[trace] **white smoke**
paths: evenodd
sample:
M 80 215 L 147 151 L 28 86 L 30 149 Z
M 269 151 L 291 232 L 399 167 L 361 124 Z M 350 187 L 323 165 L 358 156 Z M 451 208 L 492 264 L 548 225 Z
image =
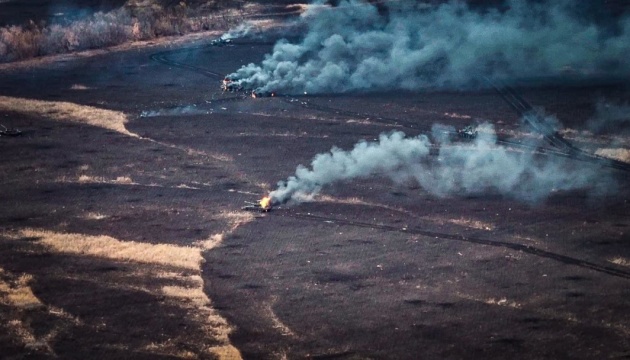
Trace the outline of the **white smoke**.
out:
M 465 3 L 455 1 L 435 6 L 420 5 L 410 1 L 386 2 L 387 12 L 383 15 L 375 6 L 361 0 L 342 0 L 337 7 L 315 6 L 303 18 L 310 28 L 301 42 L 279 41 L 260 64 L 248 64 L 229 76 L 246 88 L 287 93 L 303 93 L 343 92 L 373 89 L 416 89 L 430 87 L 464 87 L 473 85 L 483 76 L 492 79 L 508 79 L 568 75 L 626 75 L 630 73 L 630 66 L 627 56 L 630 51 L 630 18 L 611 19 L 605 28 L 576 15 L 581 2 L 566 0 L 545 1 L 507 0 L 507 10 L 486 9 L 482 11 L 471 10 Z
M 441 197 L 473 194 L 496 193 L 530 203 L 540 202 L 555 191 L 585 189 L 595 194 L 607 193 L 614 189 L 614 180 L 598 167 L 563 158 L 535 156 L 532 151 L 515 151 L 497 144 L 494 128 L 490 123 L 484 123 L 477 127 L 478 136 L 472 143 L 452 143 L 449 134 L 454 133 L 454 128 L 438 125 L 433 127 L 433 143 L 428 136 L 407 137 L 404 133 L 398 131 L 387 134 L 381 134 L 378 142 L 361 141 L 348 151 L 333 147 L 330 152 L 319 154 L 313 159 L 310 168 L 299 165 L 294 176 L 278 183 L 278 188 L 269 195 L 275 203 L 309 201 L 325 186 L 342 181 L 375 176 L 387 177 L 396 182 L 416 182 L 431 194 Z M 431 147 L 438 147 L 438 156 L 429 156 Z
M 252 34 L 259 32 L 253 23 L 249 22 L 244 22 L 226 32 L 226 33 L 222 34 L 221 39 L 224 40 L 231 40 L 246 37 Z

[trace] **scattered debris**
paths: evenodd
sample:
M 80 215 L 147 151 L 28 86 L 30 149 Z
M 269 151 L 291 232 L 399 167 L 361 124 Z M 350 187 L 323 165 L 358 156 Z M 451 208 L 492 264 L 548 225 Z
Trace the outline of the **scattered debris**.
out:
M 3 125 L 0 125 L 0 136 L 18 136 L 22 134 L 22 131 L 21 131 L 17 129 L 10 129 Z
M 219 39 L 212 40 L 210 43 L 210 45 L 215 46 L 222 46 L 227 45 L 232 43 L 232 40 L 230 39 L 219 38 Z
M 251 94 L 252 98 L 272 97 L 274 97 L 276 96 L 275 92 L 271 92 L 260 90 L 253 90 Z
M 228 77 L 227 77 L 222 81 L 221 88 L 223 92 L 227 92 L 225 91 L 233 92 L 239 92 L 244 90 L 244 88 L 233 79 Z
M 476 127 L 472 125 L 469 125 L 457 131 L 458 138 L 459 137 L 463 139 L 467 139 L 471 140 L 476 138 L 478 134 Z
M 249 204 L 241 208 L 242 210 L 251 211 L 268 212 L 272 210 L 271 198 L 267 196 L 256 202 L 249 202 L 247 201 L 244 203 Z

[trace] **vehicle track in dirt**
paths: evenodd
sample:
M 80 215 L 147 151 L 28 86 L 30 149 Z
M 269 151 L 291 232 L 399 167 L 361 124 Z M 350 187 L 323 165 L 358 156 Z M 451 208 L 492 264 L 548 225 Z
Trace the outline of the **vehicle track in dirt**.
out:
M 342 219 L 334 217 L 330 217 L 307 213 L 307 214 L 295 212 L 283 212 L 280 215 L 302 220 L 317 221 L 326 222 L 332 224 L 375 229 L 390 232 L 395 232 L 425 236 L 431 238 L 437 238 L 447 240 L 504 248 L 522 252 L 532 255 L 557 261 L 567 265 L 572 265 L 626 279 L 630 279 L 630 272 L 607 266 L 602 265 L 568 256 L 563 255 L 548 251 L 529 245 L 472 237 L 456 234 L 451 234 L 424 230 L 418 227 L 407 227 L 403 229 L 394 226 Z

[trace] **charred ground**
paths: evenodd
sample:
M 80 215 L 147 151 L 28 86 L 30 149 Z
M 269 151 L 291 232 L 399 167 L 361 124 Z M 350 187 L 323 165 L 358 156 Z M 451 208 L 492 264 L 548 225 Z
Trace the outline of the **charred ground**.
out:
M 223 47 L 207 47 L 205 40 L 178 48 L 152 47 L 45 63 L 4 67 L 0 84 L 3 105 L 18 97 L 39 110 L 5 106 L 0 110 L 0 124 L 24 131 L 22 137 L 0 137 L 2 192 L 0 255 L 3 329 L 0 346 L 8 357 L 204 357 L 221 356 L 207 348 L 233 344 L 245 358 L 507 358 L 624 358 L 630 355 L 630 333 L 628 313 L 630 189 L 626 172 L 602 168 L 616 177 L 619 188 L 608 196 L 594 198 L 583 191 L 557 192 L 544 202 L 533 206 L 492 194 L 435 198 L 413 184 L 395 185 L 385 179 L 367 179 L 326 188 L 318 200 L 249 217 L 238 212 L 244 201 L 254 201 L 317 154 L 335 146 L 349 148 L 360 139 L 373 140 L 382 132 L 398 129 L 415 136 L 438 122 L 460 127 L 484 118 L 494 123 L 500 134 L 524 137 L 518 117 L 494 91 L 401 93 L 255 99 L 219 91 L 219 78 L 245 63 L 259 61 L 271 46 L 266 42 L 249 41 Z M 523 97 L 557 115 L 568 129 L 583 129 L 599 97 L 628 101 L 626 84 L 598 82 L 568 86 L 516 88 Z M 198 248 L 205 262 L 191 265 L 178 263 L 179 256 L 152 262 L 100 253 L 88 245 L 82 254 L 63 247 L 52 237 L 70 233 L 82 235 L 90 244 L 101 234 L 126 243 Z M 110 111 L 98 122 L 67 122 L 61 109 L 31 100 L 87 106 Z M 221 317 L 234 329 L 228 340 L 216 335 L 221 320 L 208 321 L 209 305 L 195 306 L 195 296 L 173 296 L 172 289 L 201 289 Z M 114 113 L 127 114 L 126 133 L 111 129 Z M 19 302 L 9 295 L 28 287 L 37 301 Z M 572 140 L 595 150 L 600 140 L 575 136 Z M 160 52 L 171 66 L 150 59 Z M 177 65 L 188 64 L 198 69 L 186 70 Z M 218 240 L 210 246 L 200 244 L 209 239 Z M 145 248 L 137 247 L 140 259 Z

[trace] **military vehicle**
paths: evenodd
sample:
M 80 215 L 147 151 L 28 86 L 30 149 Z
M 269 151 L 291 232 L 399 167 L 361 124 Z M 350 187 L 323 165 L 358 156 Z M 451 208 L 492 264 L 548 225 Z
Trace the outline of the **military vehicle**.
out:
M 478 134 L 477 130 L 476 130 L 475 126 L 471 125 L 469 125 L 457 131 L 458 138 L 459 137 L 465 139 L 471 140 L 476 138 Z
M 230 39 L 219 38 L 219 39 L 212 40 L 210 44 L 213 46 L 223 46 L 232 43 L 232 40 Z

